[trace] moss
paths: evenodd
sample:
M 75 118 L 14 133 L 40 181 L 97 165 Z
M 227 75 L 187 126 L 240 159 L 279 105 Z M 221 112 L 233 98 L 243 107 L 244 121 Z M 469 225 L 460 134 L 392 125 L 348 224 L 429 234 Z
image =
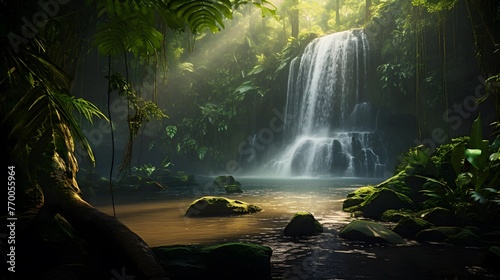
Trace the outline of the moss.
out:
M 431 228 L 431 224 L 424 220 L 419 218 L 411 217 L 404 217 L 406 218 L 402 218 L 394 228 L 393 231 L 406 238 L 414 238 L 416 234 L 425 229 Z
M 343 201 L 343 211 L 350 212 L 354 212 L 360 209 L 359 208 L 359 207 L 365 200 L 368 197 L 376 191 L 376 187 L 369 185 L 368 186 L 364 186 L 359 188 L 352 192 L 347 195 L 347 199 Z
M 262 211 L 262 208 L 256 205 L 251 204 L 237 200 L 234 200 L 223 197 L 206 196 L 196 200 L 190 204 L 187 210 L 185 215 L 189 217 L 208 216 L 226 216 L 244 214 L 250 214 Z
M 409 210 L 414 209 L 414 202 L 405 195 L 389 189 L 381 189 L 371 195 L 360 205 L 359 210 L 363 212 L 364 216 L 375 219 L 380 219 L 385 211 L 392 209 L 398 210 L 403 209 Z
M 374 186 L 373 186 L 367 185 L 369 186 L 364 186 L 357 189 L 353 192 L 348 194 L 347 197 L 350 198 L 354 197 L 361 198 L 365 198 L 372 194 L 376 190 Z
M 397 222 L 404 218 L 410 217 L 414 215 L 413 212 L 405 210 L 401 211 L 401 210 L 400 210 L 391 209 L 387 210 L 383 213 L 381 218 L 383 221 L 392 222 Z

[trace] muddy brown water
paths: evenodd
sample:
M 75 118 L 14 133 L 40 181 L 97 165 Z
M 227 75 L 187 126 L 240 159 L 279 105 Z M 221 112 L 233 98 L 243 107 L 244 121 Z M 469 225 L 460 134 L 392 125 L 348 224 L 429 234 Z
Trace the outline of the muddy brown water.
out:
M 381 180 L 352 178 L 295 179 L 239 178 L 245 193 L 229 195 L 218 193 L 211 185 L 212 178 L 202 178 L 198 186 L 170 188 L 161 192 L 143 192 L 123 194 L 117 193 L 115 199 L 115 207 L 117 218 L 140 236 L 152 247 L 167 245 L 190 244 L 204 245 L 236 241 L 255 243 L 273 248 L 273 254 L 271 259 L 273 279 L 485 279 L 500 279 L 500 275 L 484 269 L 477 265 L 481 255 L 485 252 L 485 248 L 454 246 L 439 244 L 420 244 L 410 241 L 406 245 L 396 246 L 369 245 L 362 243 L 349 242 L 338 237 L 339 230 L 353 219 L 349 214 L 342 211 L 342 201 L 348 193 L 363 185 L 377 183 Z M 261 206 L 264 210 L 256 214 L 230 217 L 200 218 L 189 218 L 184 215 L 189 204 L 195 199 L 205 195 L 220 195 Z M 293 215 L 299 211 L 310 211 L 324 227 L 324 233 L 312 237 L 296 239 L 283 236 L 282 231 Z M 109 214 L 113 213 L 109 197 L 90 198 L 92 205 Z

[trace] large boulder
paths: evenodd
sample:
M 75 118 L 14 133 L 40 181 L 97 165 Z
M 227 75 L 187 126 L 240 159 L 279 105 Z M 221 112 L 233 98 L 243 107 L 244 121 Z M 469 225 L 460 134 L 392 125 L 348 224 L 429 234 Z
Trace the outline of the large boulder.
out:
M 369 196 L 362 204 L 359 209 L 365 217 L 376 219 L 381 219 L 382 215 L 386 210 L 393 209 L 397 210 L 404 209 L 410 210 L 414 208 L 414 203 L 405 195 L 394 191 L 389 189 L 380 189 Z
M 228 216 L 235 215 L 250 214 L 262 211 L 262 208 L 256 205 L 251 204 L 237 200 L 234 200 L 223 197 L 211 196 L 205 196 L 198 199 L 191 203 L 186 211 L 185 216 L 190 217 L 199 217 L 222 216 Z
M 349 240 L 354 241 L 360 241 L 372 243 L 404 244 L 405 240 L 401 236 L 385 227 L 384 225 L 372 221 L 362 220 L 355 220 L 344 227 L 339 233 L 339 237 Z
M 160 263 L 166 272 L 168 277 L 173 280 L 178 279 L 271 279 L 271 267 L 270 260 L 272 253 L 272 249 L 268 247 L 250 243 L 245 243 L 235 242 L 201 247 L 192 245 L 180 245 L 156 247 L 152 249 Z
M 310 212 L 297 212 L 292 218 L 290 222 L 287 225 L 284 230 L 284 235 L 297 237 L 314 235 L 323 232 L 322 226 L 314 217 Z

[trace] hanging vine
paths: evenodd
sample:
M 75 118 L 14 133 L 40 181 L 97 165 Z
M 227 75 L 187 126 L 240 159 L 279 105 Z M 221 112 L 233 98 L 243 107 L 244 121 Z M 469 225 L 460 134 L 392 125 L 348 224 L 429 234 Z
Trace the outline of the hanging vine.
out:
M 127 80 L 121 74 L 114 74 L 107 77 L 110 83 L 110 87 L 112 91 L 117 92 L 119 96 L 126 98 L 129 108 L 129 114 L 127 118 L 129 133 L 129 137 L 125 152 L 124 158 L 119 168 L 120 173 L 130 168 L 133 153 L 133 140 L 139 133 L 141 127 L 152 119 L 156 119 L 160 120 L 168 117 L 153 101 L 145 100 L 135 91 Z

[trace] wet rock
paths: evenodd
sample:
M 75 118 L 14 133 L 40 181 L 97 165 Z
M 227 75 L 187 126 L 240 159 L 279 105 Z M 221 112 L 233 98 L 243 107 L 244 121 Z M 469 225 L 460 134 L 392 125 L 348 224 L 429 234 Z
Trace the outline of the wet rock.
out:
M 152 248 L 160 263 L 166 272 L 168 277 L 173 280 L 178 279 L 271 279 L 271 268 L 270 259 L 272 255 L 272 249 L 268 247 L 250 243 L 244 243 L 236 242 L 202 247 L 191 245 L 186 245 L 164 246 Z
M 222 216 L 241 215 L 246 214 L 250 214 L 262 211 L 262 208 L 256 205 L 251 204 L 237 200 L 234 200 L 223 197 L 210 196 L 206 196 L 196 200 L 190 204 L 184 216 L 191 217 L 199 217 Z
M 416 240 L 420 242 L 443 242 L 450 236 L 456 234 L 460 231 L 460 228 L 456 227 L 446 227 L 442 226 L 444 227 L 435 227 L 423 230 L 418 233 L 415 237 Z
M 393 231 L 405 238 L 409 238 L 414 239 L 416 234 L 423 230 L 431 227 L 431 224 L 424 220 L 419 218 L 409 217 L 403 217 L 393 229 Z
M 336 139 L 332 141 L 331 162 L 331 172 L 335 175 L 336 175 L 340 176 L 344 174 L 348 168 L 350 162 L 350 158 L 345 152 L 343 149 L 342 145 L 339 140 Z
M 448 237 L 445 241 L 447 243 L 456 245 L 471 246 L 479 246 L 483 245 L 483 243 L 480 236 L 473 232 L 472 230 L 464 228 L 460 228 L 462 229 L 456 234 Z
M 217 187 L 221 189 L 223 189 L 225 185 L 232 185 L 236 183 L 236 181 L 233 176 L 229 175 L 222 175 L 215 177 L 213 182 L 212 185 L 212 186 Z
M 375 192 L 369 196 L 361 206 L 359 210 L 363 212 L 365 217 L 376 219 L 380 219 L 382 215 L 386 210 L 393 209 L 399 210 L 402 209 L 406 209 L 410 210 L 414 208 L 413 202 L 406 196 L 402 194 L 389 189 L 382 189 Z
M 224 190 L 225 188 L 226 193 L 230 194 L 237 193 L 243 193 L 243 190 L 242 190 L 240 185 L 238 184 L 233 184 L 229 185 L 224 185 Z
M 365 186 L 355 190 L 355 191 L 348 194 L 346 200 L 344 200 L 343 205 L 343 211 L 349 212 L 353 213 L 351 212 L 357 211 L 362 202 L 364 202 L 366 198 L 376 191 L 375 187 L 371 186 Z
M 227 193 L 229 194 L 236 193 L 242 193 L 241 184 L 238 180 L 237 182 L 234 177 L 230 175 L 220 175 L 222 176 L 217 176 L 214 180 L 212 184 L 212 186 L 219 189 L 219 190 L 223 190 Z
M 354 211 L 355 205 L 356 206 L 360 205 L 363 201 L 364 203 L 364 199 L 359 197 L 350 197 L 343 201 L 343 210 L 348 212 L 352 212 L 353 209 Z M 354 207 L 354 208 L 350 209 L 352 207 Z
M 381 220 L 389 222 L 398 222 L 404 218 L 410 217 L 414 214 L 412 212 L 406 211 L 402 211 L 393 209 L 389 209 L 384 212 L 381 217 Z
M 310 212 L 297 212 L 292 218 L 284 230 L 284 235 L 297 237 L 302 236 L 306 236 L 315 235 L 323 232 L 322 226 L 314 217 Z
M 441 242 L 458 245 L 465 245 L 474 246 L 482 244 L 481 239 L 479 236 L 469 229 L 457 227 L 440 226 L 427 229 L 421 231 L 415 236 L 415 240 L 422 242 Z
M 426 209 L 426 210 L 420 213 L 419 212 L 420 217 L 436 226 L 453 226 L 457 224 L 457 220 L 455 215 L 449 210 L 445 208 L 440 207 L 436 207 L 434 208 Z
M 405 240 L 401 236 L 382 225 L 372 221 L 360 220 L 355 220 L 343 228 L 339 233 L 339 237 L 353 241 L 360 241 L 372 243 L 404 244 Z
M 369 196 L 375 192 L 376 190 L 377 189 L 373 186 L 365 186 L 357 189 L 353 192 L 348 194 L 347 196 L 348 198 L 353 197 L 358 197 L 365 198 Z

